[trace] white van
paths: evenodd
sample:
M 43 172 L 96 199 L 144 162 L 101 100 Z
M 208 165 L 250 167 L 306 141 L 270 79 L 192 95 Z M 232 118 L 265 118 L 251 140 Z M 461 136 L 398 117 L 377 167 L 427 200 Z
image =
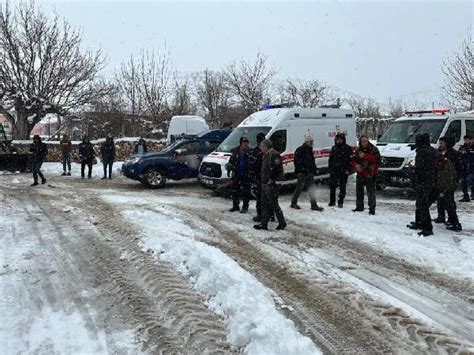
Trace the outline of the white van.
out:
M 209 126 L 203 117 L 199 116 L 182 115 L 180 116 L 173 116 L 170 121 L 167 136 L 167 143 L 169 144 L 173 143 L 178 140 L 182 137 L 187 136 L 194 136 L 202 132 L 209 130 Z
M 215 151 L 204 158 L 201 164 L 198 179 L 204 185 L 211 187 L 216 187 L 228 180 L 226 166 L 231 155 L 231 150 L 239 145 L 240 138 L 244 136 L 249 139 L 251 148 L 256 147 L 256 135 L 262 131 L 273 143 L 274 148 L 280 152 L 284 168 L 284 180 L 295 180 L 294 169 L 294 153 L 297 148 L 304 143 L 305 136 L 308 132 L 313 135 L 315 144 L 314 153 L 317 165 L 320 171 L 318 178 L 324 178 L 328 176 L 328 159 L 331 148 L 334 144 L 334 138 L 337 133 L 346 133 L 347 143 L 352 146 L 356 146 L 356 128 L 353 110 L 334 108 L 305 108 L 293 107 L 291 108 L 273 108 L 257 112 L 246 118 L 220 145 Z
M 430 111 L 415 111 L 407 112 L 405 116 L 394 121 L 388 129 L 378 140 L 376 144 L 380 151 L 382 163 L 380 169 L 378 188 L 381 189 L 387 186 L 402 187 L 408 187 L 412 186 L 412 178 L 414 173 L 415 161 L 415 139 L 418 134 L 425 133 L 429 133 L 431 138 L 431 143 L 434 148 L 440 137 L 448 135 L 454 137 L 456 142 L 455 150 L 463 143 L 463 136 L 467 134 L 474 135 L 474 111 L 463 113 L 449 113 L 449 110 L 443 109 Z

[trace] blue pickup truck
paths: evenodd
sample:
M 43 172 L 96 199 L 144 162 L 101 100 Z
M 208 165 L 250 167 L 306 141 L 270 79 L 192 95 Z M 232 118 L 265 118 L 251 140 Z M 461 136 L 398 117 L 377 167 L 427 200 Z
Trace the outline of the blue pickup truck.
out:
M 201 133 L 192 138 L 181 140 L 167 147 L 159 152 L 148 153 L 143 155 L 133 155 L 125 160 L 122 169 L 122 173 L 128 178 L 139 181 L 150 188 L 158 188 L 164 186 L 167 179 L 178 180 L 190 178 L 197 178 L 200 164 L 204 156 L 214 151 L 226 137 L 230 134 L 231 130 L 212 130 Z

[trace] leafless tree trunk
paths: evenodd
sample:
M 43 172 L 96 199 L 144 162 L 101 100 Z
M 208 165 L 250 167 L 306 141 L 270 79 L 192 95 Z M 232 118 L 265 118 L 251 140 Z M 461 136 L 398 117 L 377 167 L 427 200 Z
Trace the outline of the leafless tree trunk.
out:
M 69 111 L 82 106 L 103 93 L 93 90 L 99 71 L 104 67 L 104 59 L 100 51 L 93 52 L 81 50 L 82 37 L 79 31 L 57 16 L 51 18 L 43 13 L 33 2 L 20 2 L 12 11 L 8 2 L 0 8 L 0 110 L 13 125 L 15 138 L 28 140 L 32 127 L 49 113 L 55 113 L 61 116 Z
M 250 113 L 254 112 L 260 109 L 268 96 L 268 92 L 271 81 L 277 72 L 272 67 L 268 67 L 267 58 L 264 54 L 258 53 L 255 62 L 249 63 L 241 60 L 239 64 L 233 63 L 226 68 L 225 73 L 226 82 L 233 92 L 239 99 L 241 105 Z
M 116 73 L 115 80 L 116 85 L 126 106 L 126 110 L 130 117 L 131 134 L 136 135 L 138 128 L 138 118 L 143 114 L 144 106 L 144 101 L 142 93 L 140 89 L 140 82 L 138 64 L 132 55 L 129 60 L 122 63 L 119 72 Z
M 470 34 L 467 39 L 465 39 L 462 45 L 461 50 L 452 57 L 443 62 L 442 68 L 445 78 L 444 94 L 449 101 L 453 102 L 454 106 L 462 108 L 474 109 L 474 57 L 472 47 L 472 39 Z
M 185 115 L 194 114 L 196 110 L 196 106 L 193 97 L 192 86 L 189 77 L 179 77 L 178 73 L 175 73 L 174 77 L 174 81 L 172 91 L 172 97 L 170 109 L 172 115 Z
M 345 100 L 348 105 L 352 108 L 356 115 L 356 117 L 365 118 L 381 118 L 382 114 L 380 104 L 372 98 L 366 98 L 352 95 Z
M 302 107 L 318 107 L 326 97 L 326 86 L 319 81 L 314 79 L 307 81 L 303 81 L 299 79 L 287 79 L 286 82 L 279 87 L 280 98 L 282 102 L 296 104 Z
M 222 120 L 224 119 L 229 107 L 231 94 L 229 88 L 226 83 L 224 75 L 222 72 L 214 72 L 207 69 L 196 79 L 195 85 L 196 87 L 196 94 L 198 102 L 207 112 L 207 117 L 210 127 L 216 128 L 220 128 L 224 122 Z

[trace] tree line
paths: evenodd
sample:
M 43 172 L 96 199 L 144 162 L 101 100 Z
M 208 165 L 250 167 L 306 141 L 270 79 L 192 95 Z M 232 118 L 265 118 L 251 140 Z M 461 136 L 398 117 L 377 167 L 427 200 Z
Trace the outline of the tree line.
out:
M 276 80 L 278 70 L 269 64 L 269 57 L 259 52 L 253 60 L 237 60 L 218 70 L 208 68 L 196 73 L 183 74 L 173 69 L 170 52 L 166 50 L 156 51 L 144 49 L 125 60 L 111 77 L 105 78 L 102 73 L 107 63 L 107 56 L 99 50 L 95 51 L 82 49 L 82 33 L 58 15 L 48 16 L 31 0 L 12 7 L 7 1 L 0 9 L 0 111 L 13 125 L 15 139 L 27 139 L 33 127 L 48 114 L 57 114 L 59 127 L 80 125 L 82 130 L 100 136 L 110 133 L 117 135 L 139 135 L 159 137 L 166 129 L 170 116 L 177 115 L 197 114 L 204 116 L 212 128 L 236 124 L 247 115 L 260 109 L 267 103 L 290 103 L 305 107 L 312 107 L 339 102 L 351 107 L 358 117 L 400 117 L 407 108 L 413 109 L 424 106 L 420 103 L 408 103 L 401 100 L 390 101 L 387 107 L 373 99 L 334 91 L 330 86 L 316 78 Z M 474 91 L 472 41 L 470 37 L 463 44 L 461 50 L 442 64 L 446 79 L 444 93 L 452 107 L 473 109 Z

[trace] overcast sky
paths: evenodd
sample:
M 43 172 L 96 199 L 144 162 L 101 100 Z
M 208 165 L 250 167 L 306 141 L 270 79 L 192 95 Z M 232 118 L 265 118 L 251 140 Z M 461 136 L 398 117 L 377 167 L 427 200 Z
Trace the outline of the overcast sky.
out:
M 414 97 L 438 97 L 443 78 L 440 67 L 443 58 L 455 52 L 472 29 L 473 19 L 473 1 L 366 1 L 258 2 L 254 1 L 236 2 L 225 1 L 217 2 L 189 1 L 185 2 L 137 1 L 41 1 L 41 6 L 49 11 L 54 8 L 72 24 L 83 29 L 85 44 L 92 48 L 101 48 L 110 57 L 107 71 L 111 72 L 133 53 L 139 52 L 142 47 L 160 49 L 165 46 L 170 50 L 174 68 L 180 71 L 187 72 L 222 68 L 233 60 L 243 58 L 252 59 L 259 50 L 269 56 L 270 61 L 278 70 L 278 77 L 318 78 L 336 87 L 386 102 L 389 97 L 407 99 Z

